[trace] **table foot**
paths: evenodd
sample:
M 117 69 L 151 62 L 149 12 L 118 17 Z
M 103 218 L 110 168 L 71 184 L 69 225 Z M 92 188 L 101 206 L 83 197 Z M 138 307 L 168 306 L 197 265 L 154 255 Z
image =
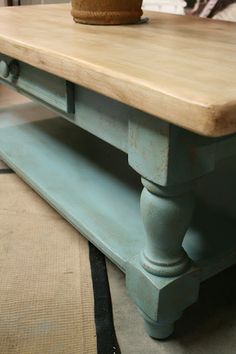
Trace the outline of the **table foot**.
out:
M 140 261 L 140 257 L 136 256 L 127 263 L 126 280 L 127 289 L 129 294 L 136 304 L 144 319 L 146 330 L 149 336 L 158 339 L 164 339 L 168 337 L 173 333 L 175 321 L 179 319 L 184 310 L 198 299 L 200 280 L 200 272 L 198 268 L 193 266 L 182 274 L 176 277 L 162 277 L 151 274 L 144 269 Z
M 168 319 L 156 321 L 154 321 L 143 314 L 144 320 L 144 326 L 146 331 L 149 336 L 155 339 L 162 340 L 166 339 L 172 335 L 174 331 L 174 326 L 175 322 L 181 315 L 182 314 L 178 315 L 176 319 Z

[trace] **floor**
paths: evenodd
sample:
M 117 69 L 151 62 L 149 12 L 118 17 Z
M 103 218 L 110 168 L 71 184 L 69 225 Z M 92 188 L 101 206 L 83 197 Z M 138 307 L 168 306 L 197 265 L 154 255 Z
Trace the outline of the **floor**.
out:
M 199 301 L 190 308 L 185 311 L 184 316 L 177 322 L 175 335 L 167 341 L 156 341 L 148 337 L 143 328 L 143 324 L 138 312 L 127 294 L 125 286 L 125 279 L 123 273 L 108 261 L 107 262 L 113 305 L 114 320 L 118 339 L 121 349 L 122 354 L 211 354 L 232 354 L 236 353 L 236 284 L 236 266 L 229 269 L 202 284 L 201 288 Z M 18 104 L 26 99 L 9 90 L 3 89 L 0 85 L 0 106 L 5 106 L 9 104 Z M 4 169 L 4 164 L 1 163 L 0 167 Z

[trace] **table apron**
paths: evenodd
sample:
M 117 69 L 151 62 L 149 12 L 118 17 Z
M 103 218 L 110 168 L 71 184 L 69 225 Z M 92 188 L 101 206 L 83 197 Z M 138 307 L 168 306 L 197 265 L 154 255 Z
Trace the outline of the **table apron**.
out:
M 68 81 L 10 57 L 0 54 L 0 81 L 46 106 L 71 122 L 124 152 L 127 153 L 130 166 L 143 177 L 162 186 L 179 184 L 193 180 L 211 172 L 215 169 L 215 162 L 235 153 L 236 138 L 231 136 L 217 139 L 200 136 L 141 111 L 91 90 Z

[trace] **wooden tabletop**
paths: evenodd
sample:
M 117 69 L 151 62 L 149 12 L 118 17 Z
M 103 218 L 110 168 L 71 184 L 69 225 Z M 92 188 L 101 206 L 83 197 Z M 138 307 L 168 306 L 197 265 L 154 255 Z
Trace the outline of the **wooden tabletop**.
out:
M 236 132 L 236 23 L 199 19 L 151 12 L 147 13 L 151 20 L 148 24 L 124 26 L 91 26 L 75 24 L 70 16 L 70 4 L 46 5 L 5 8 L 0 8 L 0 52 L 8 55 L 66 79 L 94 90 L 202 135 L 213 136 L 221 136 Z

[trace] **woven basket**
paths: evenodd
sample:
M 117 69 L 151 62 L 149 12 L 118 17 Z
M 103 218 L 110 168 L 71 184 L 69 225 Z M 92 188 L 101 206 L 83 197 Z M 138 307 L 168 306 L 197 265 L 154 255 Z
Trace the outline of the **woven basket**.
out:
M 141 8 L 142 6 L 142 0 L 72 0 L 72 15 L 75 21 L 81 23 L 86 24 L 105 25 L 109 25 L 130 24 L 137 23 L 141 20 L 142 12 Z

